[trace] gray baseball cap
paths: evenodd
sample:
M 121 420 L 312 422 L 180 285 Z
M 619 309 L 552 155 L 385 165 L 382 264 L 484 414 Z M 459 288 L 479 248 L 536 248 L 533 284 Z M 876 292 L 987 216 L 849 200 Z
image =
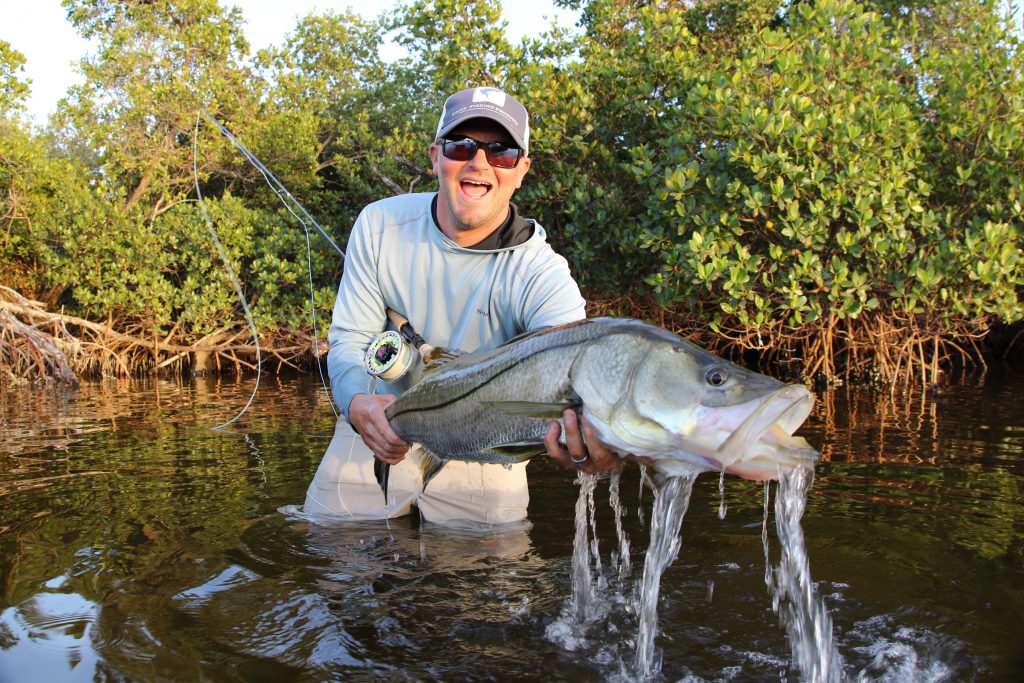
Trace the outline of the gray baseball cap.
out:
M 516 99 L 501 89 L 494 87 L 479 87 L 461 90 L 447 98 L 439 122 L 435 139 L 441 138 L 462 123 L 473 118 L 485 118 L 496 122 L 506 129 L 518 146 L 528 155 L 529 134 L 528 113 L 524 106 Z

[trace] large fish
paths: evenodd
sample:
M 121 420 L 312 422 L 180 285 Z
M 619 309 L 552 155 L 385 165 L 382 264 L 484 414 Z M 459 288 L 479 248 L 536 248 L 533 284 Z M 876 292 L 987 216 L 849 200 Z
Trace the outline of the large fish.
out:
M 784 383 L 730 363 L 661 328 L 628 318 L 595 318 L 522 335 L 491 351 L 461 354 L 430 364 L 422 379 L 386 409 L 391 424 L 398 436 L 423 448 L 422 466 L 425 485 L 447 460 L 513 464 L 547 452 L 542 440 L 548 423 L 573 407 L 593 424 L 603 444 L 623 455 L 631 454 L 651 457 L 654 469 L 669 476 L 704 471 L 723 471 L 753 480 L 773 479 L 797 466 L 815 462 L 818 455 L 803 438 L 792 435 L 809 415 L 814 398 L 804 385 Z

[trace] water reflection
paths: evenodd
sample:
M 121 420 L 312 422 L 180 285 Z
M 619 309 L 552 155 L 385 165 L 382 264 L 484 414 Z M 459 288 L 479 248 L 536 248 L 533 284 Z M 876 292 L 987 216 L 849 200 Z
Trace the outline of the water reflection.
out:
M 604 610 L 598 634 L 572 650 L 547 637 L 571 594 L 575 486 L 571 475 L 545 462 L 531 463 L 531 525 L 501 533 L 435 528 L 409 519 L 323 526 L 277 510 L 300 502 L 333 430 L 334 419 L 317 379 L 264 379 L 252 409 L 227 432 L 212 431 L 248 401 L 252 380 L 102 382 L 73 391 L 49 386 L 6 389 L 0 397 L 0 680 L 233 680 L 444 679 L 591 680 L 617 677 L 636 652 L 637 615 L 619 604 Z M 1020 680 L 1024 675 L 1019 617 L 1024 607 L 1024 409 L 1015 396 L 1021 375 L 991 376 L 984 382 L 966 381 L 932 392 L 866 393 L 844 388 L 823 395 L 803 434 L 824 453 L 802 522 L 817 590 L 829 611 L 848 677 L 865 680 Z M 722 520 L 717 478 L 705 477 L 695 483 L 679 558 L 662 576 L 656 641 L 663 680 L 797 680 L 785 634 L 771 610 L 760 531 L 763 511 L 762 487 L 726 478 Z M 650 492 L 644 497 L 636 468 L 624 472 L 617 494 L 627 513 L 615 519 L 605 482 L 595 491 L 594 538 L 585 550 L 601 559 L 594 580 L 615 586 L 623 566 L 640 567 L 649 541 Z M 613 556 L 624 533 L 633 549 L 624 564 Z

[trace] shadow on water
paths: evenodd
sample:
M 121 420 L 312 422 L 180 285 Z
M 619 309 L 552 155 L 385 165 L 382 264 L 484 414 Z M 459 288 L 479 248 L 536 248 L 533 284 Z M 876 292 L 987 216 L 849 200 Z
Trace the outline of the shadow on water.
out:
M 443 529 L 411 519 L 321 526 L 277 509 L 300 502 L 333 430 L 333 415 L 315 378 L 265 380 L 253 406 L 232 433 L 210 431 L 244 405 L 252 386 L 243 380 L 105 382 L 72 391 L 49 386 L 6 389 L 0 402 L 0 680 L 160 680 L 584 680 L 624 678 L 636 652 L 638 615 L 615 555 L 619 545 L 606 482 L 597 485 L 594 519 L 605 610 L 586 639 L 569 642 L 555 629 L 571 596 L 576 484 L 572 475 L 547 462 L 532 462 L 530 524 L 508 529 Z M 1024 610 L 1024 410 L 1016 396 L 1022 372 L 990 373 L 985 381 L 959 380 L 933 393 L 877 394 L 841 388 L 824 394 L 802 434 L 824 454 L 801 522 L 813 577 L 832 620 L 836 644 L 850 680 L 1013 681 L 1024 679 L 1020 615 Z M 728 514 L 720 520 L 718 477 L 698 478 L 681 533 L 679 556 L 662 575 L 654 646 L 662 680 L 798 680 L 785 633 L 766 587 L 761 530 L 764 507 L 762 485 L 727 479 L 724 494 Z M 621 477 L 622 526 L 633 548 L 626 559 L 635 582 L 647 550 L 652 497 L 631 467 Z

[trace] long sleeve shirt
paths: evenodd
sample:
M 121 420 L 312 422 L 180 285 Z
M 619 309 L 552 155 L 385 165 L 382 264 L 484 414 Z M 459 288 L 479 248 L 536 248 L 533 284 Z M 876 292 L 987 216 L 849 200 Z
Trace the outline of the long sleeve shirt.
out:
M 551 249 L 542 226 L 533 222 L 533 234 L 524 242 L 512 247 L 484 250 L 460 247 L 443 234 L 434 219 L 431 205 L 436 192 L 395 196 L 367 205 L 356 220 L 348 243 L 345 264 L 329 331 L 328 367 L 335 401 L 348 419 L 348 403 L 358 393 L 369 392 L 370 378 L 363 364 L 363 356 L 373 337 L 392 326 L 385 315 L 388 307 L 404 315 L 428 344 L 466 351 L 489 350 L 522 333 L 585 318 L 585 302 L 565 260 Z M 378 387 L 378 393 L 400 394 L 416 381 L 422 368 L 418 362 L 405 378 Z

